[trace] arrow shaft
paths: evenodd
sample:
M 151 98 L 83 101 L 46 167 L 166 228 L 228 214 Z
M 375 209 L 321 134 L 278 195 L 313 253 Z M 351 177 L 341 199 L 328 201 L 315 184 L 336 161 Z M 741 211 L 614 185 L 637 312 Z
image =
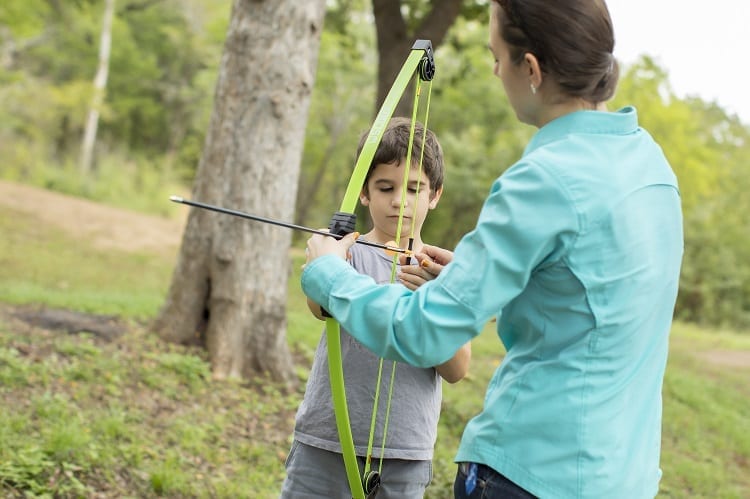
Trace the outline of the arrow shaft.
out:
M 339 240 L 345 236 L 287 222 L 251 214 L 244 212 L 204 203 L 185 199 L 177 196 L 171 196 L 169 200 L 179 203 L 212 211 L 260 222 L 316 234 L 332 237 Z M 358 239 L 354 242 L 398 253 L 408 253 L 406 249 Z

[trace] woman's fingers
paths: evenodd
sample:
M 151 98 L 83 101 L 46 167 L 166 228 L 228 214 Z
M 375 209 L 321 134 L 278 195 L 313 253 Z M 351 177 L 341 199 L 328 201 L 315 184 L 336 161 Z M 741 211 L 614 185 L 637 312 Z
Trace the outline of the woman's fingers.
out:
M 424 245 L 421 250 L 421 253 L 427 255 L 431 261 L 442 266 L 446 265 L 452 260 L 453 256 L 453 252 L 440 247 L 428 245 Z
M 443 266 L 432 261 L 427 255 L 419 253 L 414 255 L 417 261 L 416 264 L 404 265 L 400 266 L 399 280 L 409 289 L 414 290 L 428 281 L 436 278 L 442 270 Z

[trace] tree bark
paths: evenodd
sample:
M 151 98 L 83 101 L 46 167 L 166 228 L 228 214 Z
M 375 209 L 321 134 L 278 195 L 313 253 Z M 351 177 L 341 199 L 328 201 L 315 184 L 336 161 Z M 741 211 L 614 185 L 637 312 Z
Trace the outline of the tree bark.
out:
M 373 0 L 373 11 L 375 19 L 379 60 L 378 67 L 378 80 L 377 97 L 375 109 L 379 109 L 386 97 L 389 90 L 409 51 L 417 39 L 430 39 L 434 50 L 442 43 L 448 30 L 453 24 L 460 13 L 463 0 L 437 0 L 431 3 L 432 7 L 415 31 L 410 33 L 401 11 L 401 0 Z M 414 96 L 413 91 L 406 90 L 393 115 L 411 117 Z
M 214 106 L 193 190 L 193 199 L 271 218 L 290 220 L 293 215 L 310 98 L 314 80 L 325 8 L 324 0 L 299 2 L 292 0 L 235 0 L 216 85 Z M 167 299 L 154 325 L 155 330 L 166 340 L 183 343 L 199 342 L 208 349 L 214 378 L 249 378 L 263 372 L 280 381 L 292 381 L 292 360 L 286 341 L 286 302 L 291 234 L 289 230 L 198 209 L 191 209 Z

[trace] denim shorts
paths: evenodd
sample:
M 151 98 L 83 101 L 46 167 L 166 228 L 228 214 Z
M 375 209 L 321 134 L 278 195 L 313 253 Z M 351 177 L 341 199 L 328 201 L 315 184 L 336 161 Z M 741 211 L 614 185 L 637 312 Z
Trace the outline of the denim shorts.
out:
M 348 483 L 342 455 L 305 444 L 294 440 L 286 462 L 287 475 L 282 486 L 281 499 L 351 499 L 352 495 Z M 376 495 L 377 499 L 422 499 L 432 478 L 432 461 L 418 461 L 395 459 L 384 459 L 381 477 L 381 485 Z M 364 467 L 364 458 L 358 457 L 360 472 Z M 379 459 L 374 459 L 372 465 L 376 471 L 379 466 Z
M 466 484 L 468 473 L 470 463 L 459 463 L 456 478 L 454 484 L 454 499 L 536 499 L 534 495 L 521 488 L 493 469 L 481 464 L 477 465 L 476 479 L 474 488 L 469 495 L 466 491 Z

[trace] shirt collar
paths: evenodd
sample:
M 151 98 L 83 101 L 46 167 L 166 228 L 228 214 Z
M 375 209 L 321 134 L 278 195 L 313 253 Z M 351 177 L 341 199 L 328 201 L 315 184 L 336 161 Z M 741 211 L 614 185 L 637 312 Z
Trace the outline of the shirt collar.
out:
M 637 111 L 633 106 L 627 106 L 615 112 L 595 111 L 578 111 L 561 116 L 551 121 L 538 130 L 529 143 L 524 151 L 525 155 L 549 143 L 560 139 L 572 133 L 603 134 L 613 134 L 617 135 L 633 133 L 638 129 Z

